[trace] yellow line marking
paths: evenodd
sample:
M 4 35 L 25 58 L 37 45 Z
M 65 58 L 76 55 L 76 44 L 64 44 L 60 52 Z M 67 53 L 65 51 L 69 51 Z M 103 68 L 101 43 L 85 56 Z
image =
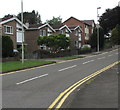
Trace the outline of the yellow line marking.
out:
M 120 61 L 116 61 L 118 62 L 115 62 L 112 64 L 94 73 L 88 76 L 77 82 L 71 86 L 59 95 L 55 100 L 49 107 L 48 110 L 51 110 L 58 102 L 57 108 L 56 106 L 56 110 L 58 110 L 62 105 L 68 96 L 78 87 L 85 82 L 92 78 L 96 76 L 104 71 L 105 71 L 110 68 L 114 66 L 119 63 L 120 63 Z M 60 101 L 58 104 L 59 99 Z

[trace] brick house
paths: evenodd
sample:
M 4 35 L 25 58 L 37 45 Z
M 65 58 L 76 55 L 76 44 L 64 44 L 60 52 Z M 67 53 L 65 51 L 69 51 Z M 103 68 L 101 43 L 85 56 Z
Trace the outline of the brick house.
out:
M 79 25 L 77 26 L 69 26 L 70 31 L 71 29 L 71 35 L 70 33 L 71 38 L 71 42 L 73 47 L 72 48 L 76 49 L 80 49 L 82 45 L 82 29 Z
M 37 45 L 37 41 L 39 36 L 47 36 L 51 35 L 56 32 L 48 23 L 45 24 L 31 25 L 29 27 L 26 31 L 25 34 L 26 38 L 25 36 L 25 40 L 27 44 L 27 46 L 26 47 L 28 52 L 31 53 L 34 51 L 39 50 L 37 49 L 42 49 L 46 50 L 46 46 L 44 45 L 39 46 Z
M 89 35 L 90 37 L 88 37 L 88 39 L 86 39 L 86 42 L 88 42 L 90 40 L 91 35 L 93 34 L 93 31 L 96 26 L 94 20 L 84 20 L 83 22 L 88 25 L 88 28 L 89 28 Z M 87 38 L 87 37 L 86 37 Z
M 81 38 L 82 42 L 81 41 L 82 45 L 83 45 L 85 41 L 85 36 L 84 38 L 85 34 L 84 36 L 85 32 L 84 34 L 85 30 L 85 26 L 83 22 L 73 17 L 68 18 L 65 22 L 64 20 L 63 24 L 64 24 L 68 26 L 68 27 L 77 26 L 79 25 L 80 26 L 82 30 L 82 34 Z
M 81 45 L 83 45 L 89 43 L 90 37 L 93 32 L 93 29 L 95 26 L 94 20 L 85 20 L 83 21 L 73 17 L 68 18 L 65 22 L 64 20 L 63 24 L 64 24 L 68 26 L 68 27 L 72 26 L 76 26 L 79 25 L 81 27 L 82 31 L 81 42 L 82 40 Z
M 0 35 L 3 36 L 10 36 L 11 40 L 12 38 L 14 49 L 16 50 L 20 45 L 21 47 L 22 39 L 22 23 L 19 19 L 15 17 L 10 17 L 12 18 L 2 19 L 0 22 Z M 27 26 L 23 24 L 24 29 L 24 33 L 26 28 L 27 30 Z
M 61 33 L 66 35 L 66 36 L 71 38 L 72 46 L 71 44 L 72 49 L 80 48 L 81 46 L 81 36 L 82 30 L 80 26 L 68 27 L 68 26 L 63 24 L 59 25 L 49 25 L 47 22 L 46 24 L 30 25 L 28 29 L 26 30 L 25 35 L 25 37 L 26 35 L 25 40 L 27 44 L 27 50 L 30 54 L 31 53 L 39 49 L 43 49 L 44 50 L 49 49 L 44 45 L 37 46 L 39 45 L 37 45 L 37 41 L 39 36 L 49 36 L 49 35 Z

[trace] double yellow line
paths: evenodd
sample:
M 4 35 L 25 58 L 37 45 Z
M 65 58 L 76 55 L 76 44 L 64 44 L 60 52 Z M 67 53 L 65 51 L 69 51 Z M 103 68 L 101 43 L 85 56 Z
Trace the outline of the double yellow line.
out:
M 58 96 L 55 100 L 49 107 L 47 110 L 51 110 L 51 109 L 55 108 L 55 110 L 58 110 L 62 105 L 66 99 L 74 90 L 85 82 L 94 77 L 101 73 L 114 66 L 119 63 L 120 63 L 120 61 L 116 61 L 118 62 L 115 62 L 112 64 L 94 73 L 88 76 L 77 82 L 63 92 Z

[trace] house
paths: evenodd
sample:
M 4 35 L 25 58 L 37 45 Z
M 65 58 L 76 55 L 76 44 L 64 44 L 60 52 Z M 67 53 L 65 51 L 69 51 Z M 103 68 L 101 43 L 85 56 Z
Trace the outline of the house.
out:
M 77 52 L 76 53 L 77 49 L 79 49 L 81 46 L 82 39 L 81 38 L 82 34 L 82 30 L 80 26 L 79 25 L 75 26 L 69 26 L 62 24 L 57 26 L 51 26 L 54 28 L 56 32 L 55 35 L 57 33 L 61 33 L 66 35 L 66 37 L 70 37 L 71 41 L 70 45 L 71 43 L 70 47 L 72 51 L 72 54 L 76 54 Z
M 78 26 L 79 25 L 80 26 L 82 30 L 81 41 L 81 45 L 88 44 L 90 39 L 91 34 L 93 33 L 93 29 L 95 26 L 94 20 L 83 20 L 85 21 L 81 20 L 80 20 L 74 17 L 71 17 L 69 18 L 62 23 L 66 25 L 69 27 L 74 26 Z
M 64 34 L 68 37 L 70 37 L 70 33 L 72 33 L 72 31 L 67 27 L 69 26 L 61 24 L 59 25 L 52 25 L 52 26 L 56 32 L 53 34 L 58 34 L 59 33 Z
M 63 24 L 69 26 L 67 27 L 78 26 L 79 25 L 80 26 L 82 30 L 82 34 L 81 38 L 82 42 L 81 41 L 82 44 L 80 45 L 83 45 L 85 41 L 85 36 L 84 38 L 85 34 L 84 36 L 85 27 L 84 23 L 76 18 L 72 17 L 69 18 L 63 22 Z
M 73 47 L 72 48 L 76 49 L 80 49 L 82 45 L 82 32 L 83 32 L 82 28 L 78 25 L 79 26 L 69 26 L 70 31 L 71 29 L 71 35 L 70 33 L 71 38 L 71 42 Z
M 39 45 L 37 45 L 37 41 L 39 36 L 48 36 L 54 34 L 56 31 L 47 23 L 43 24 L 34 24 L 36 25 L 32 24 L 34 25 L 29 25 L 29 28 L 26 30 L 25 34 L 26 38 L 25 36 L 25 40 L 27 44 L 27 46 L 26 47 L 28 52 L 31 53 L 39 49 L 43 49 L 46 50 L 46 46 L 44 45 L 37 46 Z
M 86 30 L 85 34 L 86 33 L 89 31 L 89 35 L 88 35 L 89 37 L 86 36 L 85 38 L 87 43 L 89 41 L 91 36 L 93 33 L 93 31 L 96 26 L 94 20 L 83 20 L 83 22 L 87 25 L 89 26 L 87 27 L 88 26 L 84 26 L 90 29 L 84 29 Z M 88 30 L 88 31 L 87 31 L 87 30 Z M 87 34 L 86 34 L 86 35 L 87 35 Z
M 22 42 L 22 22 L 16 17 L 10 17 L 12 18 L 2 19 L 0 22 L 0 35 L 3 36 L 10 36 L 10 38 L 11 38 L 13 42 L 13 46 L 15 50 L 21 46 Z M 24 24 L 23 23 L 24 31 L 25 33 L 25 31 L 27 28 L 28 27 Z M 23 39 L 24 37 L 24 33 L 23 34 Z
M 25 38 L 26 44 L 27 42 L 26 48 L 27 46 L 27 50 L 30 54 L 31 53 L 39 49 L 48 50 L 46 49 L 50 49 L 45 46 L 46 45 L 42 45 L 38 46 L 37 43 L 37 41 L 39 36 L 48 36 L 61 33 L 66 35 L 66 37 L 70 37 L 71 39 L 72 44 L 71 46 L 73 50 L 80 48 L 81 46 L 82 38 L 81 40 L 82 33 L 81 35 L 82 31 L 82 30 L 80 26 L 79 25 L 72 27 L 68 27 L 68 26 L 63 24 L 57 25 L 51 25 L 47 23 L 45 24 L 39 24 L 33 25 L 29 25 L 29 28 L 26 30 L 25 35 L 26 37 Z

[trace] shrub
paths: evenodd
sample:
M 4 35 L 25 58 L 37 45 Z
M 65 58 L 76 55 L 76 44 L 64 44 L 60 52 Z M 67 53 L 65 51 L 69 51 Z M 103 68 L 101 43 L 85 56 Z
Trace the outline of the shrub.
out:
M 91 52 L 91 46 L 89 45 L 83 45 L 80 50 L 80 53 L 87 53 Z
M 8 36 L 2 36 L 2 57 L 9 57 L 13 56 L 13 43 L 10 37 Z

